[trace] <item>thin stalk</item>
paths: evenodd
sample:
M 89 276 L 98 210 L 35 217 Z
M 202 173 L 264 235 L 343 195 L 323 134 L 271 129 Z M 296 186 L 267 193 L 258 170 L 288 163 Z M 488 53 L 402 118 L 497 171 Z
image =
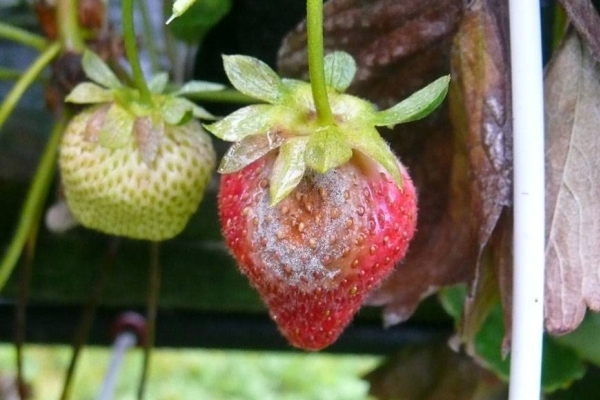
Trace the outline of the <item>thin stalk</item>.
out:
M 2 22 L 0 22 L 0 38 L 13 41 L 20 44 L 31 47 L 39 51 L 43 51 L 48 45 L 48 43 L 45 38 L 27 31 L 21 28 Z
M 545 255 L 545 173 L 543 76 L 541 28 L 539 2 L 533 1 L 509 0 L 513 120 L 514 188 L 513 293 L 511 355 L 511 369 L 509 391 L 509 400 L 539 399 L 541 394 L 541 370 L 543 347 Z
M 141 375 L 138 390 L 137 400 L 144 400 L 146 384 L 148 376 L 152 351 L 154 344 L 156 328 L 156 321 L 158 305 L 158 299 L 160 290 L 161 276 L 159 257 L 159 243 L 151 242 L 150 259 L 150 272 L 148 286 L 148 292 L 146 318 L 147 324 L 147 334 L 144 346 L 144 357 Z
M 39 218 L 53 178 L 56 165 L 55 161 L 65 124 L 65 119 L 63 118 L 55 125 L 40 161 L 36 172 L 26 198 L 19 220 L 16 231 L 0 264 L 0 291 L 1 291 L 10 275 L 22 252 L 28 237 Z
M 334 119 L 329 102 L 325 80 L 324 64 L 323 57 L 324 53 L 323 38 L 323 0 L 307 0 L 307 30 L 308 52 L 308 61 L 310 81 L 318 120 L 322 125 L 329 125 L 334 123 Z
M 38 76 L 49 63 L 57 56 L 61 49 L 61 45 L 59 43 L 55 42 L 42 53 L 38 57 L 22 75 L 9 92 L 0 106 L 0 129 L 1 129 L 16 105 L 21 98 L 28 87 L 36 80 Z
M 145 80 L 141 66 L 136 40 L 134 24 L 134 13 L 133 0 L 122 0 L 122 10 L 123 30 L 125 49 L 126 54 L 131 67 L 134 80 L 136 87 L 140 92 L 142 102 L 148 105 L 152 105 L 152 96 Z
M 65 50 L 82 53 L 85 48 L 85 43 L 82 37 L 78 19 L 78 0 L 58 0 L 56 4 L 57 20 L 59 22 L 59 33 L 60 39 L 64 46 Z
M 25 343 L 26 331 L 26 315 L 27 303 L 29 296 L 29 291 L 33 261 L 39 227 L 39 221 L 31 231 L 28 240 L 24 259 L 20 269 L 19 286 L 15 316 L 15 340 L 14 338 L 17 373 L 17 387 L 20 400 L 27 399 L 24 371 L 24 363 L 23 348 Z
M 81 351 L 87 340 L 89 333 L 94 321 L 96 313 L 107 279 L 111 272 L 115 262 L 120 242 L 120 238 L 111 238 L 108 247 L 105 258 L 99 269 L 97 277 L 83 311 L 82 318 L 72 344 L 72 353 L 70 361 L 64 381 L 60 399 L 65 400 L 69 399 L 72 391 L 72 382 Z
M 138 7 L 142 20 L 142 24 L 146 48 L 147 49 L 152 71 L 153 73 L 157 73 L 160 69 L 160 58 L 156 40 L 157 42 L 157 36 L 153 27 L 148 9 L 147 0 L 138 0 Z

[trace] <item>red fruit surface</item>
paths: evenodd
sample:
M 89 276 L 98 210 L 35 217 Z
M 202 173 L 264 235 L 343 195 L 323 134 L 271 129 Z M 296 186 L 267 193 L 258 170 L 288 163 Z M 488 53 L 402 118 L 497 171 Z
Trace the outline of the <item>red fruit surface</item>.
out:
M 224 239 L 243 272 L 258 291 L 282 333 L 293 346 L 309 350 L 319 350 L 334 342 L 350 322 L 368 294 L 393 270 L 395 263 L 403 258 L 415 230 L 417 211 L 415 188 L 403 167 L 403 186 L 400 190 L 384 169 L 362 156 L 356 155 L 347 163 L 324 174 L 307 171 L 299 185 L 284 199 L 274 207 L 270 206 L 269 179 L 277 152 L 273 152 L 237 172 L 223 175 L 219 195 L 219 211 Z

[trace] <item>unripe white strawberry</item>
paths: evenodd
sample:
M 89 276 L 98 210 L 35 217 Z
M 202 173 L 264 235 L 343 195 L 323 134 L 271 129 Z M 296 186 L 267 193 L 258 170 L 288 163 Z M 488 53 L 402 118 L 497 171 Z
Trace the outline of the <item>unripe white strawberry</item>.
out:
M 210 138 L 196 120 L 192 119 L 181 125 L 164 125 L 164 132 L 151 143 L 144 142 L 147 131 L 152 129 L 151 125 L 144 126 L 144 120 L 138 119 L 135 123 L 134 133 L 125 144 L 115 148 L 107 147 L 98 140 L 100 120 L 105 117 L 108 105 L 89 107 L 73 118 L 65 131 L 59 158 L 66 198 L 72 212 L 82 225 L 110 234 L 156 241 L 168 239 L 181 232 L 201 201 L 215 165 L 215 155 Z

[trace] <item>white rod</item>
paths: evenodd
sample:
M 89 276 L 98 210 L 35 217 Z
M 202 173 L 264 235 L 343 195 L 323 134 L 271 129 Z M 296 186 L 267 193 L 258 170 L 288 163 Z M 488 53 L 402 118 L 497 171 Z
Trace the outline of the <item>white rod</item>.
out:
M 113 344 L 113 349 L 111 358 L 101 389 L 100 393 L 97 399 L 100 400 L 109 400 L 113 399 L 115 389 L 119 370 L 125 355 L 128 350 L 136 346 L 137 338 L 133 332 L 126 331 L 119 334 L 116 338 Z
M 510 400 L 538 400 L 541 394 L 541 378 L 544 290 L 545 213 L 544 182 L 545 173 L 544 152 L 543 74 L 540 14 L 540 3 L 534 0 L 510 0 L 509 4 L 512 76 L 514 152 L 514 243 L 513 302 L 513 323 L 511 355 Z

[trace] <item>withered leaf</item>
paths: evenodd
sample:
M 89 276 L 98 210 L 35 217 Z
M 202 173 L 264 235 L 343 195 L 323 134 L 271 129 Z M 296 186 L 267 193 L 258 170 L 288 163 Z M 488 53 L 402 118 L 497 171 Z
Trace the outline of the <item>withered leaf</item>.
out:
M 490 288 L 497 288 L 497 278 L 489 260 L 484 269 L 479 268 L 482 252 L 489 241 L 503 210 L 510 205 L 511 195 L 512 135 L 511 126 L 510 81 L 506 3 L 494 0 L 475 0 L 467 9 L 454 40 L 451 59 L 452 77 L 449 100 L 452 135 L 444 140 L 453 142 L 448 166 L 437 161 L 425 158 L 418 159 L 410 170 L 419 174 L 422 168 L 449 168 L 446 204 L 434 205 L 445 210 L 439 219 L 431 220 L 423 213 L 431 211 L 428 196 L 440 196 L 429 191 L 440 186 L 428 187 L 432 181 L 420 185 L 420 227 L 404 263 L 398 266 L 396 272 L 371 299 L 372 304 L 386 304 L 385 319 L 387 324 L 399 322 L 411 314 L 402 314 L 409 310 L 407 294 L 414 290 L 409 285 L 420 287 L 422 295 L 426 295 L 440 287 L 463 281 L 471 282 L 473 290 L 467 302 L 461 328 L 464 339 L 472 346 L 472 340 L 494 301 L 495 296 L 488 296 Z M 415 283 L 419 280 L 428 284 Z M 434 146 L 444 146 L 438 142 Z
M 545 327 L 551 334 L 563 334 L 574 330 L 583 319 L 587 306 L 596 311 L 600 310 L 600 157 L 600 68 L 578 35 L 571 29 L 547 69 L 545 77 L 545 92 L 546 112 L 546 217 L 547 221 Z
M 454 209 L 450 205 L 450 197 L 458 196 L 455 202 L 461 204 L 463 188 L 468 189 L 468 175 L 455 176 L 451 174 L 453 158 L 453 138 L 446 105 L 442 105 L 438 110 L 424 120 L 400 125 L 384 134 L 394 151 L 408 168 L 419 193 L 419 218 L 417 232 L 404 262 L 397 266 L 395 272 L 369 300 L 371 305 L 385 305 L 384 321 L 387 326 L 404 321 L 412 314 L 422 299 L 435 292 L 438 287 L 472 280 L 472 265 L 467 262 L 469 250 L 476 243 L 470 233 L 468 204 Z M 366 2 L 357 0 L 331 0 L 325 4 L 324 26 L 326 51 L 343 50 L 353 55 L 357 63 L 357 76 L 347 91 L 369 100 L 384 108 L 391 106 L 439 77 L 449 73 L 449 56 L 452 39 L 462 15 L 464 2 L 460 0 L 421 1 L 411 0 L 382 0 Z M 287 76 L 306 77 L 306 41 L 305 26 L 301 25 L 286 38 L 280 51 L 278 63 L 282 73 Z
M 451 61 L 453 81 L 450 91 L 450 107 L 455 136 L 454 172 L 458 175 L 466 175 L 471 177 L 467 187 L 459 188 L 467 199 L 457 206 L 471 209 L 466 223 L 470 225 L 476 253 L 471 252 L 475 257 L 469 260 L 476 268 L 470 296 L 466 300 L 460 334 L 467 345 L 467 351 L 472 355 L 475 336 L 496 301 L 499 292 L 498 279 L 493 263 L 492 250 L 489 246 L 485 252 L 487 259 L 482 262 L 482 256 L 503 210 L 511 203 L 512 143 L 509 58 L 508 54 L 507 3 L 496 0 L 475 0 L 468 8 L 455 38 Z
M 570 21 L 581 36 L 586 42 L 591 55 L 600 64 L 600 17 L 591 0 L 559 0 L 560 4 L 564 7 Z
M 370 383 L 370 394 L 379 399 L 426 400 L 500 400 L 506 399 L 507 386 L 481 367 L 468 357 L 451 351 L 444 342 L 436 342 L 423 346 L 406 348 L 374 371 L 368 374 L 366 378 Z

